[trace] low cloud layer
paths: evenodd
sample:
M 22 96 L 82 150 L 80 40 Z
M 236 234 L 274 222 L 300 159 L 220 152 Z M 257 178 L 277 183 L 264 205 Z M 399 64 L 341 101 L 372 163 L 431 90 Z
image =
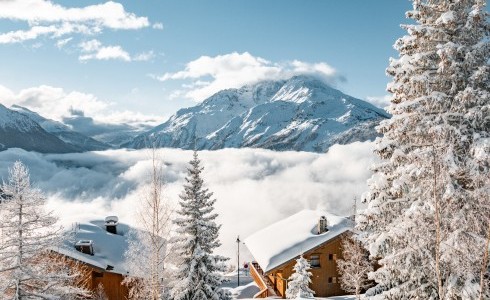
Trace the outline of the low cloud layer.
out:
M 313 209 L 322 208 L 343 216 L 351 213 L 354 196 L 358 198 L 367 189 L 366 182 L 370 175 L 369 166 L 375 161 L 371 142 L 357 143 L 342 146 L 335 145 L 325 154 L 298 152 L 277 152 L 259 149 L 229 149 L 199 152 L 204 166 L 203 178 L 217 199 L 216 208 L 220 215 L 218 222 L 223 224 L 221 235 L 222 246 L 219 252 L 234 258 L 236 249 L 236 236 L 246 237 L 261 228 L 306 208 Z M 32 181 L 48 195 L 50 205 L 65 225 L 84 220 L 103 217 L 109 214 L 117 214 L 123 222 L 138 226 L 134 213 L 147 180 L 150 163 L 148 150 L 129 151 L 125 150 L 115 150 L 77 154 L 43 155 L 16 149 L 0 152 L 0 177 L 6 179 L 7 169 L 15 160 L 21 160 L 30 168 Z M 176 204 L 186 173 L 187 162 L 192 158 L 192 152 L 175 149 L 162 149 L 161 154 L 165 164 L 165 198 Z
M 137 112 L 131 112 L 127 110 L 119 110 L 114 102 L 100 99 L 94 95 L 76 91 L 67 91 L 61 88 L 44 85 L 23 89 L 16 92 L 4 86 L 0 85 L 0 103 L 6 106 L 17 105 L 22 106 L 34 111 L 47 118 L 62 122 L 67 118 L 75 118 L 81 115 L 89 118 L 94 122 L 102 126 L 107 123 L 112 124 L 127 124 L 137 126 L 141 124 L 150 125 L 155 125 L 163 121 L 161 117 L 145 115 Z M 77 115 L 73 112 L 79 112 Z
M 303 74 L 314 75 L 332 84 L 344 80 L 333 67 L 323 62 L 317 63 L 309 63 L 296 60 L 280 63 L 272 62 L 260 57 L 254 56 L 247 52 L 241 53 L 234 52 L 229 54 L 219 55 L 214 57 L 206 56 L 202 56 L 194 60 L 187 63 L 185 69 L 174 73 L 168 73 L 158 76 L 152 76 L 156 79 L 161 81 L 174 80 L 182 80 L 191 81 L 182 85 L 183 89 L 173 93 L 174 97 L 185 97 L 198 102 L 202 101 L 213 94 L 221 90 L 229 88 L 238 88 L 247 84 L 252 84 L 264 80 L 269 80 L 286 79 L 294 75 Z

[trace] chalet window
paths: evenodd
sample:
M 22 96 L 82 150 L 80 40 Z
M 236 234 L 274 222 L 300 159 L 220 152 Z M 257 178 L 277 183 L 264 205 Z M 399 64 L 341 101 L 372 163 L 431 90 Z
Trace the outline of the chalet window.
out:
M 333 283 L 333 278 L 332 277 L 328 277 L 328 282 L 329 284 Z
M 309 261 L 311 268 L 320 268 L 320 255 L 311 255 Z
M 333 260 L 334 255 L 333 254 L 329 254 L 329 258 L 327 259 L 332 260 Z

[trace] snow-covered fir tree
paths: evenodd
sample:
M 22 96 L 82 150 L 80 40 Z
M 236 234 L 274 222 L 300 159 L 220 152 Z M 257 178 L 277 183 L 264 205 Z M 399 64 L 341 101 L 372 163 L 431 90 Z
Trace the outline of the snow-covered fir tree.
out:
M 296 260 L 296 264 L 293 268 L 295 272 L 290 276 L 287 286 L 286 295 L 287 299 L 302 298 L 312 298 L 315 292 L 309 288 L 311 280 L 312 273 L 308 271 L 312 268 L 309 263 L 302 255 Z
M 50 250 L 60 246 L 62 239 L 61 228 L 56 226 L 57 218 L 45 210 L 46 200 L 39 190 L 31 186 L 28 169 L 20 162 L 15 162 L 12 168 L 10 168 L 8 181 L 3 183 L 2 188 L 3 194 L 0 203 L 0 299 L 74 299 L 78 296 L 89 296 L 88 292 L 82 288 L 76 286 L 77 281 L 82 281 L 80 270 L 70 267 L 65 258 Z
M 373 267 L 369 258 L 369 254 L 362 244 L 355 236 L 349 235 L 342 238 L 342 247 L 343 259 L 337 259 L 337 266 L 340 276 L 341 274 L 340 281 L 342 289 L 348 292 L 355 293 L 357 299 L 360 299 L 360 294 L 362 290 L 371 286 L 370 281 L 368 278 L 368 274 L 373 271 Z
M 142 230 L 138 230 L 134 229 L 129 232 L 129 246 L 125 254 L 126 259 L 129 271 L 129 276 L 125 278 L 124 283 L 128 286 L 129 292 L 129 299 L 145 299 L 154 300 L 163 299 L 166 292 L 166 286 L 168 282 L 166 277 L 165 262 L 167 256 L 166 237 L 170 235 L 171 219 L 170 221 L 171 209 L 164 197 L 164 178 L 163 170 L 164 164 L 156 147 L 151 147 L 150 160 L 151 164 L 150 171 L 148 176 L 149 182 L 141 192 L 141 201 L 137 211 L 137 219 L 142 226 Z
M 489 177 L 490 93 L 490 67 L 489 22 L 484 0 L 413 0 L 413 8 L 406 16 L 414 20 L 414 24 L 402 26 L 409 32 L 395 43 L 395 49 L 399 51 L 399 58 L 391 60 L 387 73 L 393 77 L 393 82 L 388 85 L 388 90 L 392 95 L 389 111 L 394 117 L 384 122 L 378 128 L 383 137 L 377 141 L 375 151 L 383 160 L 374 168 L 374 174 L 369 182 L 370 190 L 365 196 L 369 208 L 358 218 L 358 227 L 368 235 L 367 244 L 372 256 L 380 259 L 381 268 L 373 274 L 378 286 L 368 291 L 368 295 L 381 294 L 387 299 L 482 299 L 488 296 L 488 288 L 482 279 L 488 271 L 485 260 L 485 243 L 488 237 L 490 211 L 488 197 L 490 186 L 481 179 Z
M 212 198 L 212 193 L 205 187 L 201 174 L 203 169 L 197 153 L 195 151 L 188 170 L 188 174 L 185 180 L 184 189 L 180 196 L 180 206 L 177 212 L 179 216 L 174 221 L 177 228 L 173 251 L 178 259 L 179 269 L 174 276 L 175 280 L 171 290 L 171 296 L 173 300 L 221 300 L 230 299 L 230 293 L 219 287 L 225 280 L 222 274 L 226 269 L 225 262 L 229 259 L 212 253 L 215 249 L 221 245 L 218 238 L 220 226 L 214 222 L 218 214 L 213 212 L 216 200 Z

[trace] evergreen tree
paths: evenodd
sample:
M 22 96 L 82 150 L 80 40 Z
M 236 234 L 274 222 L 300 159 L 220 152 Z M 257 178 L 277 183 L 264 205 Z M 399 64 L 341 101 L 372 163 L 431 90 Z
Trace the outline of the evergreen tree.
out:
M 312 274 L 308 271 L 312 268 L 311 267 L 308 261 L 301 255 L 296 261 L 295 265 L 293 268 L 295 272 L 290 276 L 286 292 L 286 297 L 290 299 L 299 298 L 313 298 L 314 291 L 309 288 L 309 284 L 311 283 L 311 278 Z
M 212 199 L 212 193 L 204 187 L 204 183 L 201 177 L 202 168 L 197 153 L 194 151 L 194 156 L 190 163 L 183 192 L 180 196 L 180 207 L 178 211 L 179 217 L 174 221 L 177 227 L 174 248 L 175 255 L 179 258 L 179 269 L 175 275 L 175 281 L 171 290 L 171 297 L 175 300 L 219 300 L 230 299 L 229 293 L 221 289 L 220 285 L 225 281 L 220 273 L 225 271 L 227 258 L 213 254 L 214 249 L 221 245 L 218 239 L 219 230 L 221 226 L 214 223 L 217 216 L 213 211 L 216 200 Z
M 8 181 L 3 183 L 1 188 L 4 193 L 0 202 L 0 299 L 67 299 L 71 297 L 88 295 L 87 291 L 75 286 L 81 275 L 77 268 L 71 268 L 65 258 L 49 250 L 61 245 L 62 238 L 61 229 L 54 226 L 58 219 L 45 210 L 46 200 L 39 190 L 31 187 L 28 169 L 20 162 L 16 162 L 9 171 Z
M 355 236 L 349 235 L 342 238 L 342 247 L 343 259 L 337 259 L 337 267 L 341 276 L 340 281 L 342 289 L 346 291 L 355 293 L 357 299 L 360 299 L 360 294 L 362 290 L 371 286 L 368 276 L 369 272 L 373 272 L 373 268 L 369 259 L 369 254 L 362 244 Z
M 489 185 L 480 179 L 489 177 L 490 81 L 490 67 L 489 23 L 484 0 L 413 0 L 413 9 L 406 14 L 416 23 L 403 26 L 409 33 L 397 41 L 394 48 L 401 54 L 398 59 L 391 59 L 387 73 L 393 77 L 393 82 L 388 85 L 388 91 L 393 94 L 389 111 L 394 116 L 380 125 L 378 129 L 384 136 L 377 141 L 375 152 L 384 160 L 374 167 L 374 174 L 370 181 L 370 190 L 365 196 L 369 208 L 358 218 L 358 227 L 368 235 L 367 241 L 371 255 L 380 259 L 381 268 L 373 274 L 378 285 L 367 294 L 381 294 L 388 299 L 476 299 L 484 294 L 483 272 L 488 272 L 485 263 L 485 242 L 488 236 L 490 211 L 488 198 Z

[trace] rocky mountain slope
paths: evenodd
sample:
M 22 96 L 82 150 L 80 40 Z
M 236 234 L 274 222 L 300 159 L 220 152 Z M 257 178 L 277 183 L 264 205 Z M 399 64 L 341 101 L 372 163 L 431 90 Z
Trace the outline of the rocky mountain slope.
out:
M 166 122 L 138 136 L 132 141 L 122 146 L 132 148 L 143 148 L 154 142 L 159 147 L 171 147 L 187 149 L 209 149 L 255 147 L 277 150 L 290 150 L 323 152 L 336 143 L 343 144 L 374 139 L 377 134 L 374 128 L 381 120 L 390 117 L 385 111 L 363 101 L 344 94 L 321 81 L 309 76 L 295 76 L 288 80 L 266 81 L 236 89 L 223 90 L 210 97 L 197 106 L 180 110 Z
M 16 111 L 7 108 L 0 104 L 0 150 L 4 150 L 13 147 L 22 148 L 28 151 L 35 151 L 43 153 L 61 153 L 74 152 L 77 150 L 72 146 L 67 144 L 54 135 L 45 130 L 36 122 L 30 118 Z
M 10 108 L 28 117 L 32 120 L 39 124 L 45 131 L 54 135 L 67 144 L 68 144 L 78 151 L 87 151 L 104 150 L 110 148 L 111 146 L 96 140 L 73 130 L 68 126 L 60 122 L 59 122 L 45 118 L 40 115 L 39 114 L 21 106 L 14 105 Z

